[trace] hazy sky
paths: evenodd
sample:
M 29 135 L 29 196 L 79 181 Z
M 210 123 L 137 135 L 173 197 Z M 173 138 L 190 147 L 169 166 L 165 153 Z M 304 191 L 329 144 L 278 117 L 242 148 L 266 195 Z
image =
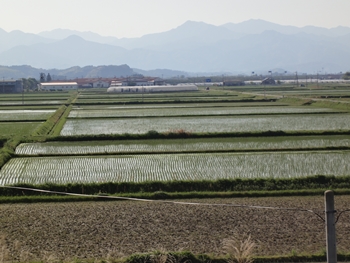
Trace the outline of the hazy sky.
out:
M 251 19 L 260 19 L 284 25 L 292 25 L 300 27 L 310 25 L 329 28 L 339 26 L 345 26 L 350 27 L 350 0 L 48 0 L 0 0 L 0 27 L 6 31 L 19 30 L 30 33 L 37 33 L 58 28 L 69 29 L 81 31 L 91 31 L 105 36 L 126 37 L 139 37 L 146 34 L 166 31 L 176 27 L 189 20 L 200 21 L 215 25 L 220 25 L 231 22 L 237 23 Z

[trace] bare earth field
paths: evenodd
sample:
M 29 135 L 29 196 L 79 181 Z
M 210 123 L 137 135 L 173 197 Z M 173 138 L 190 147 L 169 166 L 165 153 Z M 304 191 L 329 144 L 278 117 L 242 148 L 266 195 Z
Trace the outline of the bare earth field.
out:
M 216 255 L 223 255 L 222 248 L 222 240 L 233 235 L 251 234 L 253 240 L 258 243 L 257 255 L 284 255 L 293 253 L 316 253 L 325 251 L 325 229 L 323 221 L 314 214 L 309 212 L 230 207 L 224 206 L 205 206 L 133 201 L 113 201 L 105 202 L 50 203 L 46 204 L 10 204 L 0 205 L 0 234 L 6 238 L 7 247 L 14 251 L 17 240 L 22 250 L 37 255 L 49 254 L 61 259 L 82 258 L 104 258 L 112 252 L 121 255 L 128 255 L 139 252 L 150 252 L 157 250 L 177 251 L 186 250 L 195 253 L 210 253 Z M 228 203 L 292 208 L 311 209 L 324 216 L 323 196 L 316 197 L 291 197 L 189 200 L 189 202 L 216 203 Z M 350 213 L 343 213 L 336 226 L 337 232 L 338 252 L 350 252 Z M 338 211 L 350 208 L 350 196 L 335 196 L 335 206 Z

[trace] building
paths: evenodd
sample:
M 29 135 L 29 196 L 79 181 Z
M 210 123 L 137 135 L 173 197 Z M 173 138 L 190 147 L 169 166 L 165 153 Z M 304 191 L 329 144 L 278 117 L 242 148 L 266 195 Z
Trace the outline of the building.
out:
M 4 80 L 0 81 L 0 93 L 19 93 L 23 92 L 23 84 L 22 80 L 8 80 L 2 79 Z
M 113 77 L 115 78 L 78 78 L 71 81 L 73 81 L 77 82 L 79 86 L 79 88 L 108 88 L 112 86 L 125 86 L 129 87 L 138 86 L 148 86 L 161 85 L 165 85 L 164 79 L 149 77 L 137 77 L 119 78 Z
M 38 84 L 38 90 L 43 91 L 63 91 L 76 90 L 78 89 L 78 85 L 77 82 L 45 82 L 47 83 L 42 83 Z
M 266 78 L 262 80 L 261 85 L 275 85 L 276 83 L 277 82 L 273 79 L 268 77 L 269 78 Z

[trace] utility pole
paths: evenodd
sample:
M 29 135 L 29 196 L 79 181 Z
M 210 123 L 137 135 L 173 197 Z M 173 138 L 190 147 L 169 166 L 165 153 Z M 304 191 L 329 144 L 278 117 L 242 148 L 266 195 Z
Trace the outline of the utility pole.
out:
M 334 208 L 334 192 L 330 190 L 326 191 L 325 191 L 324 195 L 325 201 L 325 217 L 326 233 L 326 237 L 327 259 L 327 263 L 336 263 L 337 261 L 336 240 L 335 219 L 335 214 L 336 212 Z

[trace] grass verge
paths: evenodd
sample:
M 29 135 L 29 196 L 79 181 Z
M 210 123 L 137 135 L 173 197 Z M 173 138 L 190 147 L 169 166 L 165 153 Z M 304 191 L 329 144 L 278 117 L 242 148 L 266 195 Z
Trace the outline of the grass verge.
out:
M 38 193 L 25 190 L 17 190 L 17 196 L 0 196 L 0 204 L 11 203 L 40 203 L 63 202 L 72 202 L 95 201 L 121 201 L 133 199 L 165 200 L 194 199 L 223 198 L 266 197 L 299 196 L 323 196 L 325 191 L 329 189 L 315 189 L 313 190 L 267 191 L 247 191 L 239 192 L 235 191 L 229 192 L 192 192 L 172 193 L 160 191 L 152 193 L 124 193 L 116 195 L 103 194 L 99 194 L 88 196 L 76 196 L 52 194 L 47 193 L 40 195 Z M 336 195 L 350 195 L 350 189 L 333 189 Z
M 15 148 L 19 145 L 21 141 L 16 137 L 15 137 L 6 141 L 2 141 L 2 146 L 3 146 L 0 150 L 0 168 L 8 161 L 14 156 Z

